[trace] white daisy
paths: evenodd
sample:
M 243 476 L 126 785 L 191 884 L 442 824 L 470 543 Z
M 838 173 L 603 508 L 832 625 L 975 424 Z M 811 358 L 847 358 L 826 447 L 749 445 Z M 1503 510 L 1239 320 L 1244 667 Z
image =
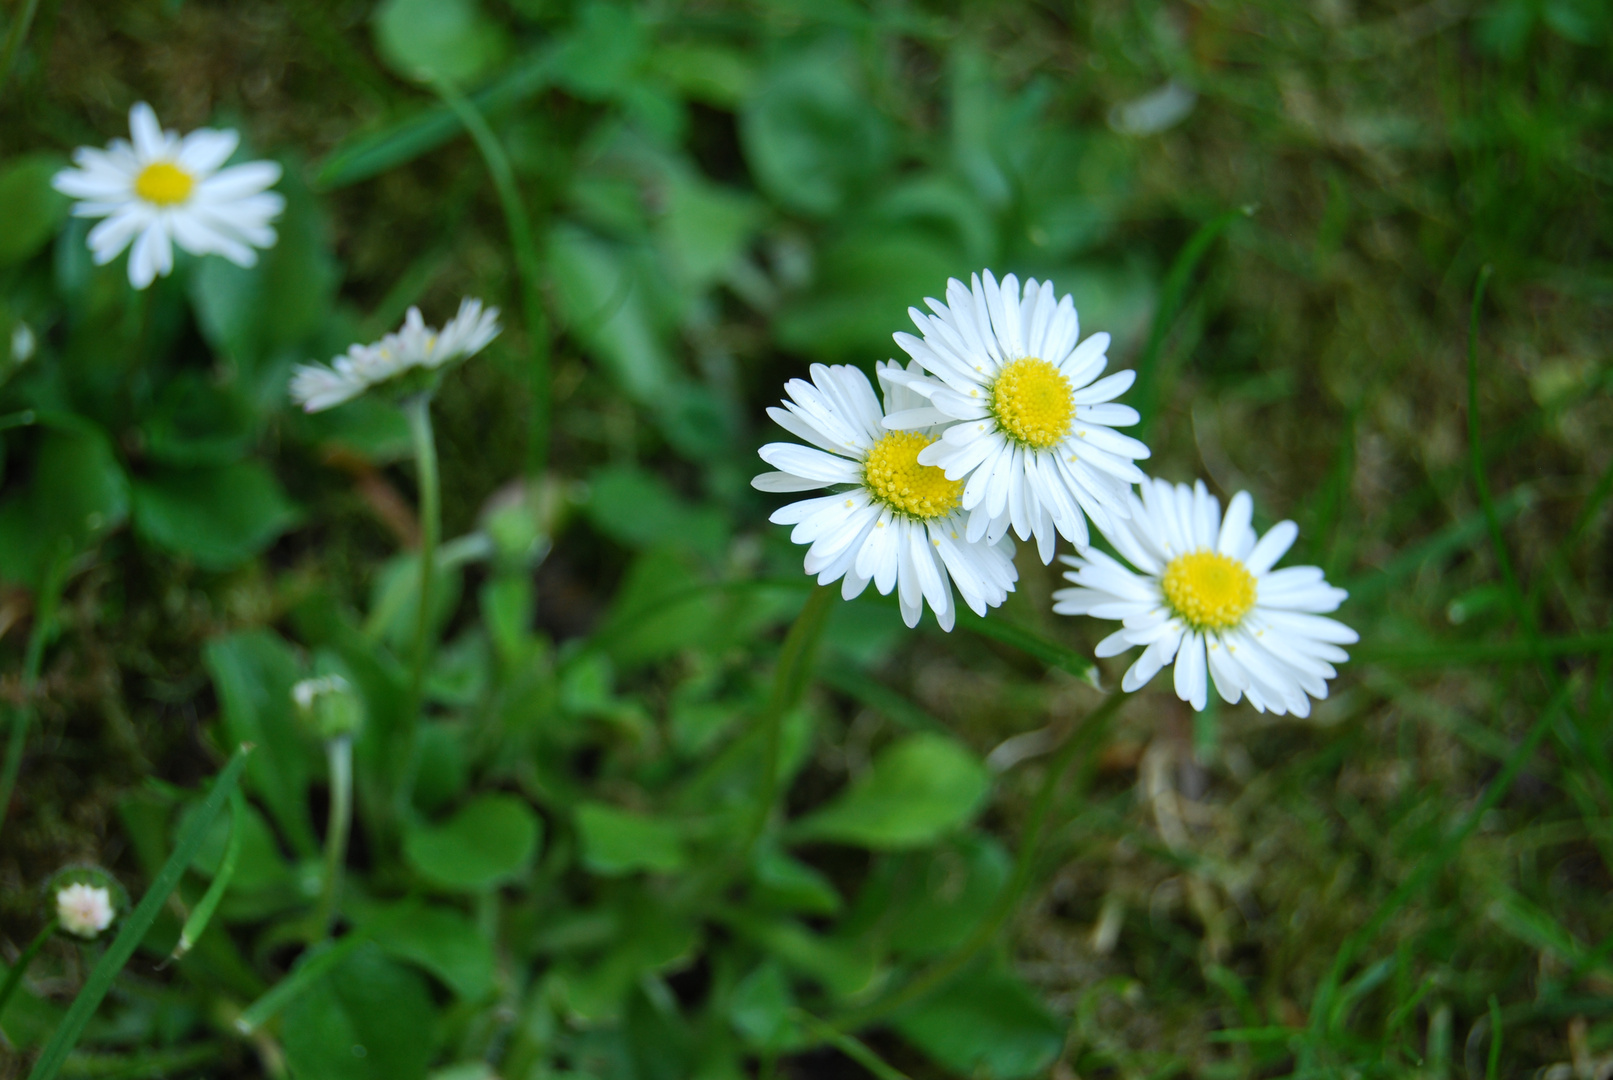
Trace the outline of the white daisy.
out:
M 947 479 L 941 469 L 919 464 L 920 453 L 935 442 L 939 432 L 933 428 L 893 431 L 882 426 L 887 415 L 922 408 L 924 400 L 888 376 L 904 369 L 893 361 L 876 366 L 887 387 L 884 409 L 864 373 L 853 366 L 811 366 L 812 383 L 797 379 L 786 384 L 789 400 L 767 412 L 783 429 L 821 449 L 790 443 L 771 443 L 761 448 L 760 457 L 781 471 L 759 474 L 751 483 L 760 490 L 784 493 L 839 486 L 837 493 L 792 503 L 771 515 L 773 523 L 794 525 L 792 541 L 811 545 L 805 559 L 806 573 L 817 575 L 820 586 L 841 579 L 843 598 L 855 598 L 872 582 L 882 595 L 897 589 L 903 619 L 915 627 L 927 600 L 943 630 L 953 628 L 956 611 L 949 581 L 978 615 L 1003 602 L 1017 578 L 1010 541 L 996 544 L 964 539 L 965 523 L 959 504 L 964 483 Z
M 201 128 L 183 137 L 161 128 L 151 106 L 141 102 L 129 111 L 132 142 L 115 138 L 105 151 L 83 146 L 73 152 L 78 168 L 59 171 L 52 180 L 56 189 L 79 201 L 73 210 L 76 217 L 105 218 L 88 233 L 88 244 L 97 265 L 109 263 L 133 242 L 128 265 L 130 284 L 141 290 L 173 269 L 172 243 L 196 255 L 218 254 L 243 267 L 256 263 L 256 248 L 273 247 L 277 235 L 269 223 L 284 210 L 284 198 L 268 189 L 280 179 L 281 167 L 272 161 L 257 161 L 220 169 L 239 144 L 236 131 Z
M 290 384 L 290 396 L 309 413 L 325 410 L 348 401 L 374 386 L 396 382 L 398 391 L 426 390 L 441 369 L 480 351 L 500 333 L 498 308 L 483 308 L 481 300 L 465 298 L 455 317 L 439 331 L 425 324 L 417 307 L 409 307 L 403 328 L 372 344 L 355 344 L 328 366 L 320 364 L 298 365 Z
M 1207 705 L 1207 671 L 1222 699 L 1234 704 L 1245 694 L 1258 710 L 1308 716 L 1311 697 L 1325 700 L 1335 664 L 1349 659 L 1340 646 L 1357 642 L 1356 631 L 1322 614 L 1335 611 L 1348 593 L 1325 582 L 1321 569 L 1310 565 L 1271 569 L 1298 536 L 1294 522 L 1282 521 L 1258 538 L 1251 527 L 1252 501 L 1243 491 L 1233 497 L 1223 519 L 1218 502 L 1200 481 L 1192 488 L 1155 479 L 1141 485 L 1142 498 L 1132 494 L 1129 520 L 1114 522 L 1103 533 L 1137 572 L 1095 548 L 1063 560 L 1075 570 L 1063 576 L 1077 586 L 1054 592 L 1055 613 L 1121 620 L 1124 627 L 1098 643 L 1099 657 L 1114 656 L 1137 644 L 1146 648 L 1124 676 L 1122 689 L 1135 691 L 1174 659 L 1176 695 L 1200 711 Z
M 115 914 L 110 889 L 83 883 L 76 883 L 61 888 L 56 895 L 57 918 L 62 930 L 83 938 L 95 938 L 111 924 Z
M 996 540 L 1011 526 L 1022 540 L 1034 534 L 1044 563 L 1052 561 L 1056 532 L 1079 545 L 1088 543 L 1087 516 L 1097 525 L 1126 516 L 1128 486 L 1145 478 L 1132 461 L 1150 456 L 1146 445 L 1112 429 L 1139 421 L 1135 409 L 1112 402 L 1135 381 L 1130 369 L 1097 380 L 1106 366 L 1109 335 L 1100 331 L 1079 343 L 1079 320 L 1069 294 L 1057 300 L 1051 282 L 1026 281 L 1022 294 L 1014 274 L 998 283 L 989 270 L 972 278 L 972 287 L 949 279 L 946 304 L 927 298 L 932 315 L 908 309 L 924 339 L 897 332 L 894 340 L 933 377 L 901 376 L 907 386 L 929 401 L 929 407 L 888 418 L 885 425 L 896 429 L 957 421 L 921 457 L 922 464 L 942 467 L 950 480 L 967 480 L 961 503 L 968 515 L 967 538 Z

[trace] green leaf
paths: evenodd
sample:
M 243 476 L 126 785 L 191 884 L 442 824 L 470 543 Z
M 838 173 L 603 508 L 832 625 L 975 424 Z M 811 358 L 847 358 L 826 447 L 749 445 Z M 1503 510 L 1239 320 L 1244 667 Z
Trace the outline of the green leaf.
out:
M 153 461 L 175 466 L 224 465 L 238 461 L 246 452 L 255 434 L 256 416 L 250 402 L 232 388 L 195 373 L 183 372 L 167 381 L 160 394 L 154 411 L 141 424 L 146 454 Z
M 134 518 L 137 534 L 152 545 L 192 560 L 204 569 L 223 570 L 236 566 L 264 550 L 299 518 L 274 474 L 261 462 L 245 461 L 228 465 L 185 469 L 162 468 L 134 482 Z
M 906 856 L 897 871 L 893 894 L 886 903 L 886 920 L 890 928 L 889 942 L 893 952 L 906 957 L 932 956 L 962 946 L 993 907 L 1011 873 L 1011 858 L 999 842 L 988 836 L 967 833 L 932 850 Z
M 58 156 L 48 153 L 29 153 L 12 158 L 0 172 L 0 205 L 6 208 L 4 228 L 0 228 L 0 266 L 10 265 L 28 259 L 46 245 L 68 215 L 69 199 L 51 187 L 51 177 L 66 164 Z
M 727 546 L 728 528 L 721 512 L 711 506 L 689 503 L 673 491 L 661 475 L 632 466 L 609 466 L 598 470 L 590 477 L 586 513 L 594 526 L 611 538 L 636 549 L 663 546 L 717 558 Z
M 384 0 L 374 14 L 376 46 L 381 56 L 396 73 L 406 78 L 423 80 L 439 77 L 462 86 L 497 66 L 507 50 L 507 40 L 499 25 L 486 17 L 475 0 Z
M 87 422 L 76 421 L 46 430 L 39 443 L 31 475 L 24 489 L 0 505 L 0 577 L 35 587 L 64 546 L 73 552 L 86 548 L 120 525 L 128 514 L 129 498 L 127 481 L 107 438 Z
M 790 1011 L 796 1002 L 781 964 L 770 960 L 757 967 L 734 988 L 728 1003 L 728 1017 L 731 1024 L 750 1045 L 756 1049 L 777 1051 L 790 1043 L 796 1035 L 795 1025 L 790 1018 Z
M 664 821 L 599 803 L 584 803 L 576 809 L 576 820 L 582 843 L 584 864 L 593 872 L 606 875 L 619 875 L 641 870 L 670 873 L 682 869 L 686 863 L 682 838 L 676 827 Z
M 573 28 L 560 40 L 556 55 L 556 81 L 578 96 L 589 100 L 602 100 L 621 95 L 636 79 L 646 57 L 649 38 L 646 26 L 634 6 L 614 3 L 591 2 L 582 5 Z
M 365 942 L 284 1008 L 281 1039 L 289 1069 L 296 1080 L 424 1080 L 434 1050 L 436 1017 L 427 982 L 417 972 L 386 957 L 377 945 Z
M 293 848 L 303 857 L 314 857 L 319 849 L 308 813 L 307 794 L 311 777 L 320 766 L 308 734 L 301 729 L 294 714 L 291 689 L 302 673 L 302 666 L 290 645 L 269 630 L 250 630 L 222 637 L 207 644 L 204 656 L 220 701 L 221 720 L 227 742 L 248 743 L 262 747 L 248 767 L 249 787 L 260 795 Z
M 797 823 L 792 831 L 794 840 L 831 840 L 877 849 L 895 849 L 925 845 L 963 825 L 975 815 L 990 791 L 989 773 L 972 752 L 953 739 L 933 733 L 914 734 L 880 752 L 869 771 L 833 802 Z
M 694 173 L 675 172 L 668 180 L 665 213 L 660 222 L 663 241 L 672 262 L 687 288 L 700 291 L 722 278 L 746 250 L 760 221 L 761 208 L 755 199 L 741 192 L 707 182 Z
M 538 849 L 542 823 L 526 802 L 512 795 L 496 794 L 482 796 L 469 803 L 442 825 L 412 825 L 404 835 L 404 851 L 409 864 L 425 878 L 445 888 L 477 892 L 513 880 L 526 871 Z
M 779 851 L 767 850 L 757 858 L 754 871 L 754 882 L 758 898 L 763 904 L 779 909 L 818 915 L 833 915 L 842 907 L 841 897 L 830 881 L 815 869 Z
M 665 331 L 647 297 L 642 273 L 613 245 L 578 228 L 561 225 L 552 230 L 547 259 L 554 290 L 571 333 L 577 335 L 600 360 L 621 389 L 638 403 L 653 404 L 677 375 L 665 339 Z
M 412 901 L 395 905 L 381 905 L 359 911 L 362 923 L 381 922 L 385 927 L 376 931 L 376 941 L 393 957 L 413 963 L 439 979 L 464 1001 L 482 1001 L 494 987 L 495 961 L 491 944 L 468 917 L 453 908 Z
M 824 216 L 837 211 L 886 167 L 892 149 L 886 120 L 871 106 L 857 79 L 852 59 L 836 47 L 825 47 L 793 57 L 771 71 L 741 112 L 742 143 L 751 168 L 763 189 L 786 208 Z
M 1042 1073 L 1057 1056 L 1064 1042 L 1065 1029 L 1049 1014 L 1023 982 L 1004 971 L 979 969 L 965 974 L 893 1017 L 893 1025 L 906 1040 L 944 1067 L 958 1075 L 1005 1080 L 1019 1080 Z
M 672 85 L 687 98 L 732 111 L 753 91 L 757 78 L 755 66 L 743 50 L 700 42 L 678 42 L 659 45 L 650 60 L 650 69 Z

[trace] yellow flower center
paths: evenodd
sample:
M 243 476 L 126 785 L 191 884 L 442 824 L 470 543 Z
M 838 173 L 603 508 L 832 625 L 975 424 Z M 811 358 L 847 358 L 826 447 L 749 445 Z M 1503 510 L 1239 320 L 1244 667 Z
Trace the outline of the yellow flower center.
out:
M 1002 431 L 1015 441 L 1035 449 L 1045 449 L 1060 442 L 1069 434 L 1075 411 L 1071 386 L 1054 365 L 1038 357 L 1026 357 L 1009 362 L 998 375 L 991 390 L 991 409 Z
M 1168 603 L 1183 620 L 1198 630 L 1223 630 L 1236 626 L 1255 604 L 1257 590 L 1256 579 L 1241 562 L 1218 552 L 1199 550 L 1176 557 L 1167 565 L 1161 580 L 1161 586 Z
M 947 480 L 943 468 L 918 464 L 917 455 L 934 440 L 917 432 L 889 432 L 880 438 L 869 452 L 864 463 L 864 486 L 875 499 L 897 511 L 917 519 L 928 520 L 945 516 L 959 506 L 964 480 Z
M 190 197 L 195 185 L 195 179 L 187 172 L 171 162 L 159 161 L 146 166 L 135 179 L 134 188 L 136 195 L 144 201 L 160 206 L 166 206 L 182 203 Z

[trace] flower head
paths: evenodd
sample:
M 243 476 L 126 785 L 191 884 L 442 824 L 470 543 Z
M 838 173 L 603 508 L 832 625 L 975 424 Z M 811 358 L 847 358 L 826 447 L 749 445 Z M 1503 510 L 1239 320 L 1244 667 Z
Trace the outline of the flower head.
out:
M 57 919 L 62 929 L 78 937 L 93 939 L 110 925 L 116 913 L 110 888 L 79 882 L 63 886 L 56 893 Z
M 201 128 L 185 136 L 162 129 L 151 107 L 142 101 L 130 109 L 131 142 L 116 138 L 104 151 L 82 146 L 73 152 L 77 168 L 62 170 L 52 180 L 56 189 L 79 201 L 74 209 L 75 216 L 104 219 L 89 232 L 88 245 L 98 266 L 110 262 L 133 242 L 128 267 L 130 284 L 141 290 L 173 269 L 173 243 L 195 255 L 218 254 L 243 267 L 255 264 L 257 248 L 273 247 L 277 235 L 269 223 L 284 210 L 284 198 L 268 190 L 282 175 L 279 164 L 262 160 L 221 168 L 239 144 L 236 131 Z
M 787 504 L 770 517 L 775 524 L 793 524 L 792 541 L 811 545 L 805 559 L 806 573 L 817 575 L 820 586 L 842 579 L 842 596 L 851 600 L 873 582 L 882 595 L 897 589 L 902 614 L 909 627 L 917 624 L 926 600 L 944 629 L 951 630 L 956 617 L 952 586 L 978 615 L 1003 602 L 1017 578 L 1010 542 L 995 544 L 965 537 L 965 520 L 960 507 L 963 484 L 920 460 L 939 435 L 938 429 L 917 424 L 906 430 L 888 430 L 886 418 L 920 409 L 926 402 L 891 374 L 920 375 L 916 364 L 906 370 L 894 361 L 877 366 L 887 391 L 883 408 L 866 375 L 856 367 L 813 365 L 810 383 L 796 378 L 785 386 L 790 399 L 767 412 L 782 428 L 820 449 L 792 443 L 770 443 L 759 454 L 778 470 L 754 477 L 753 486 L 763 491 L 790 492 L 836 487 L 836 493 Z
M 1193 488 L 1150 479 L 1141 486 L 1141 498 L 1132 493 L 1129 519 L 1112 522 L 1103 532 L 1131 567 L 1095 549 L 1063 560 L 1075 570 L 1063 575 L 1076 586 L 1054 592 L 1054 612 L 1122 621 L 1123 627 L 1097 645 L 1098 656 L 1114 656 L 1137 644 L 1146 648 L 1122 679 L 1123 690 L 1137 690 L 1173 659 L 1176 694 L 1199 711 L 1206 707 L 1208 679 L 1223 699 L 1234 704 L 1246 695 L 1257 710 L 1308 716 L 1311 697 L 1325 700 L 1335 664 L 1349 659 L 1341 646 L 1357 642 L 1357 632 L 1323 614 L 1335 611 L 1348 594 L 1326 583 L 1321 570 L 1313 565 L 1271 569 L 1299 535 L 1292 521 L 1281 522 L 1258 538 L 1251 527 L 1252 501 L 1245 492 L 1234 495 L 1223 518 L 1218 502 L 1199 481 Z
M 312 364 L 298 366 L 289 385 L 292 398 L 309 413 L 326 410 L 356 397 L 372 387 L 390 383 L 403 392 L 428 389 L 443 369 L 480 351 L 500 333 L 498 308 L 484 308 L 480 299 L 464 298 L 456 315 L 439 331 L 425 324 L 417 307 L 409 307 L 404 326 L 375 344 L 353 344 L 346 354 L 335 358 L 330 365 Z
M 899 332 L 894 339 L 926 372 L 885 374 L 925 400 L 919 408 L 886 418 L 886 427 L 903 428 L 950 424 L 936 442 L 921 453 L 920 462 L 943 469 L 948 479 L 964 482 L 960 506 L 967 515 L 967 539 L 996 541 L 1011 527 L 1022 540 L 1035 536 L 1044 563 L 1052 560 L 1056 533 L 1082 546 L 1088 542 L 1087 517 L 1100 526 L 1126 516 L 1128 486 L 1145 478 L 1133 461 L 1150 456 L 1147 446 L 1112 429 L 1137 423 L 1137 411 L 1112 401 L 1131 386 L 1136 374 L 1128 369 L 1098 380 L 1107 363 L 1108 333 L 1099 332 L 1080 342 L 1078 317 L 1069 294 L 1057 299 L 1051 282 L 1026 281 L 1022 289 L 1011 273 L 999 284 L 988 269 L 968 285 L 949 279 L 946 304 L 928 298 L 931 314 L 908 310 L 923 339 Z

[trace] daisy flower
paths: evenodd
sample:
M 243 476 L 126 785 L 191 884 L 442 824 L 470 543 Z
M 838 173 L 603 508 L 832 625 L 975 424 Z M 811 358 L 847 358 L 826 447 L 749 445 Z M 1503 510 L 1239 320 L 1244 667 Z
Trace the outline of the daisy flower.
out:
M 290 396 L 309 413 L 326 410 L 360 395 L 371 387 L 392 383 L 401 394 L 428 389 L 441 370 L 480 351 L 500 333 L 498 308 L 484 308 L 480 299 L 463 298 L 457 314 L 439 331 L 425 324 L 417 307 L 409 307 L 403 327 L 373 344 L 353 344 L 345 355 L 336 357 L 330 365 L 310 364 L 297 366 L 290 384 Z
M 1308 716 L 1311 697 L 1325 700 L 1335 664 L 1349 659 L 1340 646 L 1357 642 L 1357 633 L 1323 614 L 1336 611 L 1348 593 L 1325 582 L 1321 569 L 1310 565 L 1271 569 L 1299 535 L 1294 522 L 1282 521 L 1258 538 L 1251 527 L 1252 501 L 1246 492 L 1234 495 L 1223 518 L 1218 502 L 1200 481 L 1192 488 L 1155 479 L 1141 485 L 1141 499 L 1132 493 L 1129 519 L 1112 523 L 1103 533 L 1135 570 L 1094 548 L 1062 560 L 1075 569 L 1063 576 L 1076 585 L 1053 593 L 1055 613 L 1121 620 L 1124 626 L 1097 645 L 1098 657 L 1114 656 L 1137 644 L 1146 648 L 1122 679 L 1122 689 L 1134 692 L 1174 659 L 1175 693 L 1199 711 L 1207 705 L 1207 674 L 1224 700 L 1234 704 L 1246 695 L 1257 710 Z
M 268 189 L 280 179 L 281 169 L 275 162 L 259 161 L 220 168 L 236 149 L 240 138 L 234 130 L 199 129 L 185 136 L 162 129 L 151 107 L 142 101 L 130 109 L 131 142 L 116 138 L 105 151 L 82 146 L 73 153 L 78 167 L 57 172 L 53 187 L 76 200 L 75 216 L 104 219 L 89 232 L 88 245 L 98 266 L 110 262 L 133 243 L 128 265 L 129 280 L 136 289 L 144 289 L 158 276 L 167 276 L 173 268 L 173 243 L 195 255 L 218 254 L 243 267 L 256 263 L 256 249 L 273 247 L 277 235 L 269 223 L 284 210 L 284 198 Z
M 111 893 L 108 888 L 84 883 L 74 883 L 59 889 L 56 894 L 57 919 L 62 929 L 78 937 L 89 939 L 95 938 L 111 924 L 115 913 Z
M 860 595 L 871 581 L 882 595 L 896 589 L 905 623 L 916 626 L 926 600 L 943 629 L 951 630 L 956 617 L 952 586 L 978 615 L 1003 602 L 1017 578 L 1010 541 L 998 545 L 964 538 L 965 520 L 960 508 L 963 481 L 948 479 L 940 468 L 920 463 L 919 457 L 940 435 L 937 429 L 886 430 L 886 417 L 924 407 L 925 400 L 889 376 L 904 373 L 898 362 L 876 366 L 886 386 L 884 409 L 866 375 L 856 367 L 812 365 L 810 383 L 795 378 L 785 386 L 789 399 L 767 413 L 785 430 L 818 448 L 783 442 L 762 446 L 759 456 L 780 471 L 758 474 L 751 483 L 761 491 L 792 492 L 834 487 L 835 493 L 788 504 L 770 516 L 773 523 L 794 525 L 792 541 L 810 545 L 804 567 L 822 586 L 842 579 L 842 596 L 848 600 Z
M 1087 517 L 1100 526 L 1126 516 L 1128 486 L 1145 478 L 1132 461 L 1150 456 L 1146 445 L 1113 429 L 1138 422 L 1136 410 L 1112 401 L 1132 385 L 1136 374 L 1128 369 L 1101 379 L 1110 335 L 1101 331 L 1079 342 L 1079 320 L 1069 294 L 1057 299 L 1051 282 L 1026 281 L 1022 290 L 1012 273 L 999 284 L 988 269 L 967 287 L 956 278 L 948 281 L 946 304 L 927 298 L 933 316 L 910 307 L 909 313 L 923 338 L 897 332 L 894 340 L 932 377 L 902 376 L 904 384 L 927 401 L 927 406 L 886 419 L 887 427 L 900 429 L 955 422 L 921 455 L 921 463 L 942 468 L 949 480 L 966 480 L 960 504 L 967 513 L 967 539 L 997 540 L 1011 525 L 1022 541 L 1034 534 L 1044 564 L 1052 560 L 1056 533 L 1084 547 L 1088 541 Z

